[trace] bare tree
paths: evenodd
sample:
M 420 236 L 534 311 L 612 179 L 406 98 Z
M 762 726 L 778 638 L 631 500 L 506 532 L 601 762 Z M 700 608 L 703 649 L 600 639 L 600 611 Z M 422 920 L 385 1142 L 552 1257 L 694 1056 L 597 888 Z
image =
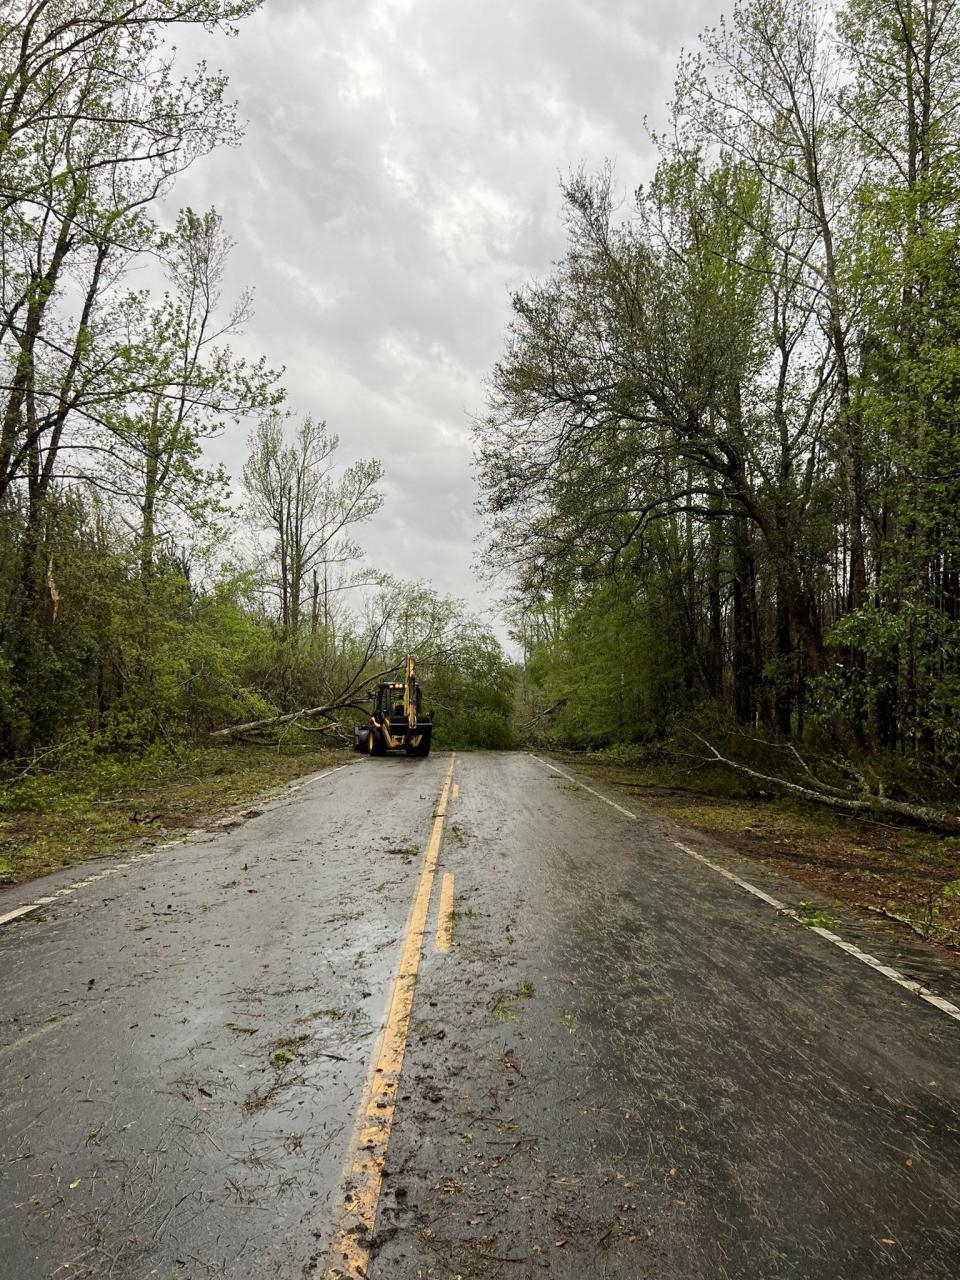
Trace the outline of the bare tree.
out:
M 340 439 L 308 415 L 288 444 L 282 416 L 275 413 L 255 428 L 242 480 L 251 525 L 270 539 L 263 558 L 263 578 L 266 591 L 276 599 L 280 624 L 288 635 L 297 635 L 304 625 L 306 601 L 312 600 L 311 629 L 315 631 L 319 622 L 320 584 L 324 584 L 323 605 L 328 618 L 330 593 L 343 591 L 356 582 L 356 577 L 338 577 L 339 570 L 357 561 L 363 552 L 350 539 L 348 530 L 375 515 L 384 501 L 377 486 L 383 476 L 381 464 L 375 459 L 360 461 L 339 470 L 334 458 Z

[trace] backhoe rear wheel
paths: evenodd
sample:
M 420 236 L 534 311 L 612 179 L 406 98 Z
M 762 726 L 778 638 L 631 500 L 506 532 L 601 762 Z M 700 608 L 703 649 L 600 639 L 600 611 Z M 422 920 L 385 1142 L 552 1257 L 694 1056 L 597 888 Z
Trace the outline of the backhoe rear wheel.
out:
M 431 743 L 431 735 L 429 731 L 423 734 L 419 743 L 414 750 L 413 754 L 419 757 L 425 757 L 429 755 Z
M 381 732 L 376 729 L 371 727 L 368 734 L 368 741 L 367 746 L 369 755 L 383 756 L 386 752 L 385 746 Z

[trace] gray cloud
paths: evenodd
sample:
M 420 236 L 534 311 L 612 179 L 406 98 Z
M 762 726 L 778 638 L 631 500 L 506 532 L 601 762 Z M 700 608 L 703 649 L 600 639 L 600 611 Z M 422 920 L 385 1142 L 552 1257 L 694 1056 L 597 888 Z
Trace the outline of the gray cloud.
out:
M 341 438 L 344 459 L 373 454 L 384 460 L 388 497 L 382 516 L 361 535 L 372 564 L 400 575 L 422 577 L 481 606 L 489 603 L 469 571 L 477 532 L 469 418 L 483 406 L 483 380 L 499 353 L 512 290 L 545 271 L 563 249 L 558 178 L 572 167 L 596 168 L 610 158 L 626 191 L 649 176 L 652 156 L 642 122 L 662 120 L 680 48 L 719 16 L 719 0 L 641 3 L 559 0 L 362 0 L 269 0 L 234 40 L 197 36 L 181 46 L 185 58 L 203 57 L 226 70 L 248 126 L 245 144 L 204 159 L 177 184 L 171 204 L 217 205 L 237 245 L 231 267 L 232 284 L 256 288 L 256 315 L 243 342 L 246 349 L 285 366 L 291 408 L 325 418 Z M 215 441 L 211 453 L 237 474 L 246 450 L 242 431 Z

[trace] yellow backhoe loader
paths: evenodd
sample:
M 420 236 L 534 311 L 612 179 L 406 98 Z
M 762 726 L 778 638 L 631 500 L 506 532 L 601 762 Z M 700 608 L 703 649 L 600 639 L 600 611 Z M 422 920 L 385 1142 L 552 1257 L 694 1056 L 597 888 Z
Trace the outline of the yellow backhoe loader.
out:
M 392 750 L 403 750 L 409 755 L 424 757 L 430 753 L 433 715 L 422 711 L 422 695 L 416 676 L 416 663 L 413 655 L 407 655 L 403 682 L 381 681 L 374 695 L 374 708 L 368 725 L 356 727 L 354 731 L 355 750 L 373 755 L 383 755 Z

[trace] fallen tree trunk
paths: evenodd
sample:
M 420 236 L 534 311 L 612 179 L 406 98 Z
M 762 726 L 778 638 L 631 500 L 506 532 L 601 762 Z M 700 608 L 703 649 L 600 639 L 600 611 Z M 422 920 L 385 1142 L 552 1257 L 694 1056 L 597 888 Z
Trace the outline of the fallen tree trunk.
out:
M 264 728 L 290 723 L 302 718 L 312 718 L 322 715 L 327 715 L 336 710 L 344 710 L 350 708 L 351 704 L 338 702 L 319 707 L 302 709 L 236 725 L 210 732 L 209 737 L 214 738 L 243 735 Z
M 307 719 L 325 716 L 332 722 L 337 721 L 334 713 L 350 710 L 365 710 L 362 698 L 365 690 L 398 670 L 402 664 L 398 663 L 364 679 L 357 673 L 342 692 L 327 704 L 311 708 L 305 708 L 227 727 L 210 732 L 209 737 L 219 738 L 243 735 L 260 729 L 288 724 L 300 719 Z
M 698 734 L 692 733 L 711 753 L 710 762 L 722 764 L 742 774 L 821 804 L 854 813 L 881 813 L 893 815 L 909 822 L 955 835 L 960 834 L 960 816 L 927 806 L 911 804 L 872 794 L 860 798 L 844 796 L 835 791 L 828 793 L 781 778 L 761 773 L 741 763 L 722 756 L 712 744 Z
M 530 731 L 534 724 L 550 715 L 555 711 L 566 704 L 569 699 L 569 695 L 564 695 L 552 705 L 533 715 L 521 726 L 520 733 Z

